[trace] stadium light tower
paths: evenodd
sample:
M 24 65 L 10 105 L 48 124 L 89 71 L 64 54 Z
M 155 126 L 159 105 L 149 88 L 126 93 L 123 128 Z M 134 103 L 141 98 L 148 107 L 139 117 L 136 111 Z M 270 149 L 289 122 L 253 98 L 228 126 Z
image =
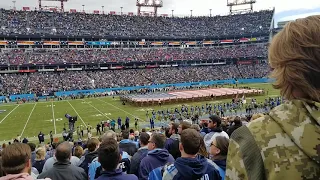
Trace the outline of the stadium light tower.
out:
M 156 15 L 157 17 L 158 9 L 159 8 L 163 7 L 163 0 L 137 0 L 136 3 L 138 16 L 141 15 L 141 8 L 144 7 L 153 7 L 154 9 L 153 13 L 155 17 Z
M 57 8 L 55 9 L 62 11 L 60 12 L 64 12 L 64 2 L 66 2 L 69 0 L 41 0 L 37 1 L 39 2 L 39 11 L 46 10 L 50 10 L 50 8 Z M 60 8 L 57 6 L 43 6 L 43 3 L 41 3 L 45 1 L 47 1 L 60 2 Z
M 227 6 L 229 6 L 230 10 L 230 14 L 233 14 L 245 12 L 252 12 L 253 10 L 253 4 L 257 3 L 256 2 L 256 0 L 227 0 Z M 233 7 L 240 7 L 241 6 L 244 8 L 240 9 L 233 9 Z

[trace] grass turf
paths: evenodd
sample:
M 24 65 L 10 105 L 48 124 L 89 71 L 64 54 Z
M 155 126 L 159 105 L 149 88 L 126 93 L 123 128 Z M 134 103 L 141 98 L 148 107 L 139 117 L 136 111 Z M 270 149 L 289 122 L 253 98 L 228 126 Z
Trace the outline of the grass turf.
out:
M 157 106 L 143 107 L 137 107 L 129 105 L 122 105 L 122 103 L 117 96 L 113 99 L 112 97 L 105 97 L 101 98 L 93 98 L 63 101 L 53 101 L 33 103 L 27 103 L 18 105 L 16 104 L 6 104 L 0 105 L 0 110 L 6 110 L 0 114 L 0 141 L 10 141 L 18 135 L 22 137 L 37 137 L 38 133 L 41 131 L 48 137 L 49 132 L 52 131 L 56 134 L 61 135 L 65 123 L 68 128 L 67 120 L 64 116 L 67 112 L 73 116 L 78 116 L 78 120 L 75 125 L 76 127 L 82 124 L 84 127 L 89 123 L 94 129 L 97 123 L 103 120 L 122 118 L 123 123 L 127 115 L 130 119 L 130 127 L 134 127 L 134 118 L 139 118 L 143 122 L 139 122 L 140 125 L 146 123 L 146 111 L 154 109 L 157 110 L 161 109 L 164 110 L 174 107 L 181 106 L 181 104 L 176 104 L 164 105 L 161 107 Z M 267 97 L 274 97 L 279 96 L 279 91 L 272 88 L 272 84 L 244 84 L 237 87 L 248 86 L 252 88 L 261 88 L 268 91 L 268 95 L 255 97 L 259 103 Z M 217 101 L 195 102 L 184 103 L 182 104 L 194 105 L 201 105 L 207 103 L 212 103 L 212 104 L 230 101 L 230 99 L 220 99 Z

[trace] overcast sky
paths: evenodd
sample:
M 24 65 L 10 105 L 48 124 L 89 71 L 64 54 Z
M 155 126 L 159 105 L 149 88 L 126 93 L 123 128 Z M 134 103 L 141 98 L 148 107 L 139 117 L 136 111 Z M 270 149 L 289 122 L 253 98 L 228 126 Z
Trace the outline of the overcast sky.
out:
M 269 8 L 276 7 L 276 21 L 290 19 L 312 14 L 320 14 L 320 5 L 319 0 L 302 0 L 298 1 L 288 0 L 257 0 L 257 2 L 254 6 L 254 10 L 268 9 Z M 212 9 L 212 14 L 219 15 L 217 14 L 223 15 L 228 13 L 227 0 L 163 0 L 164 7 L 159 10 L 159 14 L 171 14 L 171 10 L 174 9 L 174 14 L 179 15 L 177 14 L 183 15 L 190 14 L 190 10 L 192 9 L 194 15 L 205 15 L 209 14 L 209 9 Z M 65 10 L 74 9 L 82 10 L 82 5 L 85 5 L 85 9 L 90 11 L 97 10 L 101 11 L 102 7 L 100 6 L 104 6 L 105 11 L 120 11 L 120 7 L 123 7 L 123 12 L 136 12 L 136 8 L 135 4 L 136 0 L 68 0 L 70 1 L 65 3 Z M 38 0 L 16 0 L 16 6 L 18 10 L 25 6 L 33 8 L 38 6 Z M 0 0 L 0 7 L 7 9 L 12 8 L 13 4 L 11 0 Z M 46 5 L 53 5 L 51 4 L 59 5 L 59 2 L 53 3 L 49 2 L 45 2 Z

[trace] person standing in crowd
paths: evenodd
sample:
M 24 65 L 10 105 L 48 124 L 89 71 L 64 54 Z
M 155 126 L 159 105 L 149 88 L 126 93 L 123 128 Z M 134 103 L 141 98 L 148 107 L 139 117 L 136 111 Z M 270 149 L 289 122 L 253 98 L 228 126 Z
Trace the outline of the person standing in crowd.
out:
M 99 144 L 100 144 L 99 140 L 95 138 L 90 138 L 87 144 L 88 152 L 89 153 L 85 155 L 83 159 L 82 157 L 81 160 L 83 160 L 79 166 L 80 167 L 84 169 L 86 173 L 88 173 L 88 169 L 89 165 L 92 161 L 94 159 L 98 156 L 98 154 L 97 149 L 99 148 Z
M 34 164 L 36 157 L 36 150 L 35 152 L 36 148 L 36 145 L 33 143 L 28 143 L 29 146 L 31 150 L 31 160 L 32 164 Z
M 237 129 L 242 126 L 242 123 L 240 117 L 236 116 L 238 117 L 235 117 L 234 121 L 233 119 L 233 124 L 228 128 L 227 132 L 229 136 L 230 137 L 233 132 Z
M 0 163 L 0 180 L 33 180 L 33 178 L 30 174 L 32 165 L 31 160 L 31 152 L 30 148 L 27 144 L 21 143 L 15 143 L 8 146 L 1 152 Z M 2 172 L 7 175 L 2 177 L 1 176 Z M 45 180 L 49 180 L 51 179 L 47 179 Z
M 215 115 L 211 115 L 209 118 L 209 122 L 208 127 L 210 129 L 210 133 L 206 134 L 204 138 L 204 141 L 206 146 L 207 152 L 210 152 L 210 147 L 213 140 L 218 136 L 223 136 L 229 139 L 229 138 L 228 134 L 224 131 L 222 130 L 221 123 L 221 118 L 219 116 Z
M 54 180 L 58 179 L 62 179 L 83 180 L 87 180 L 87 176 L 85 172 L 82 168 L 72 165 L 70 161 L 72 148 L 71 147 L 69 143 L 70 142 L 63 142 L 57 147 L 55 157 L 57 160 L 56 164 L 55 162 L 52 168 L 45 172 L 43 172 L 37 177 L 40 178 L 50 178 Z
M 122 121 L 120 117 L 118 117 L 118 129 L 121 129 L 122 124 L 121 121 Z
M 191 124 L 189 122 L 183 121 L 179 124 L 178 129 L 178 134 L 180 135 L 182 131 L 191 127 Z
M 128 116 L 127 115 L 125 122 L 126 129 L 129 129 L 129 122 L 130 120 Z
M 151 135 L 151 136 L 148 143 L 148 149 L 149 151 L 147 156 L 143 158 L 140 164 L 139 171 L 139 179 L 142 180 L 147 180 L 151 171 L 168 163 L 173 163 L 174 159 L 170 153 L 165 149 L 164 150 L 166 138 L 163 134 L 157 133 L 155 133 Z
M 206 122 L 204 122 L 200 125 L 202 125 L 202 128 L 200 132 L 203 137 L 210 132 L 210 131 L 208 127 L 208 123 Z
M 131 159 L 130 172 L 130 174 L 135 174 L 138 178 L 139 176 L 139 169 L 140 163 L 143 158 L 147 156 L 148 152 L 148 142 L 150 138 L 149 134 L 148 134 L 144 132 L 140 134 L 140 142 L 139 140 L 140 145 L 140 149 L 135 153 Z
M 210 155 L 211 155 L 210 159 L 218 166 L 217 168 L 223 180 L 225 176 L 226 166 L 227 155 L 228 153 L 229 139 L 223 136 L 217 136 L 213 141 L 211 144 L 210 151 Z
M 175 123 L 171 123 L 169 126 L 169 132 L 170 138 L 166 139 L 165 147 L 174 158 L 175 159 L 176 159 L 181 156 L 181 154 L 179 150 L 180 135 L 178 134 L 178 130 L 179 124 Z
M 31 165 L 36 168 L 40 175 L 41 172 L 42 174 L 43 167 L 45 163 L 46 160 L 45 157 L 46 154 L 45 149 L 44 147 L 41 147 L 36 150 L 36 155 L 35 162 Z
M 44 143 L 44 135 L 40 130 L 40 133 L 38 135 L 39 144 Z
M 181 132 L 181 142 L 179 146 L 181 153 L 181 157 L 177 158 L 177 160 L 172 164 L 164 167 L 163 180 L 170 180 L 177 179 L 181 180 L 194 179 L 200 179 L 221 180 L 219 172 L 215 168 L 215 167 L 208 162 L 207 158 L 197 155 L 200 149 L 202 136 L 196 130 L 192 129 L 186 129 Z M 151 174 L 151 176 L 158 176 L 155 174 Z
M 98 157 L 99 161 L 101 164 L 103 171 L 99 177 L 98 176 L 97 180 L 106 180 L 110 179 L 117 180 L 138 180 L 138 179 L 135 175 L 131 174 L 125 174 L 123 173 L 121 168 L 118 168 L 119 163 L 122 158 L 121 155 L 119 147 L 116 140 L 111 138 L 105 140 L 100 146 L 98 150 Z
M 320 16 L 316 15 L 293 21 L 287 23 L 285 27 L 274 37 L 269 48 L 269 62 L 272 69 L 273 69 L 272 76 L 275 80 L 274 87 L 280 90 L 281 95 L 286 99 L 285 103 L 272 109 L 269 114 L 252 121 L 246 126 L 242 126 L 233 132 L 230 142 L 227 160 L 226 179 L 315 179 L 319 179 L 320 175 L 320 151 L 319 146 L 320 142 L 319 138 L 320 110 L 320 85 L 319 81 L 320 77 L 320 35 Z
M 120 150 L 127 152 L 130 156 L 132 156 L 137 152 L 137 148 L 135 143 L 130 140 L 129 139 L 129 132 L 128 130 L 124 130 L 122 133 L 122 138 L 124 138 L 120 141 L 119 146 Z

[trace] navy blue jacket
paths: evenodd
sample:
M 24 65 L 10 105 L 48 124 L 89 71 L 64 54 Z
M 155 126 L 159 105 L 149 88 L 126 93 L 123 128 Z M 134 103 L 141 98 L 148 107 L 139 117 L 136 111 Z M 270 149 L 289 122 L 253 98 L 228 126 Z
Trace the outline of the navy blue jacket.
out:
M 110 171 L 106 171 L 102 172 L 102 174 L 95 180 L 112 180 L 110 179 L 115 180 L 138 180 L 138 179 L 135 175 L 131 174 L 124 174 L 122 171 L 122 169 L 116 169 L 118 170 Z
M 219 172 L 213 165 L 209 164 L 208 160 L 204 157 L 202 156 L 198 156 L 195 158 L 182 158 L 182 157 L 177 159 L 174 164 L 165 167 L 165 169 L 163 175 L 163 179 L 184 180 L 189 180 L 200 179 L 204 176 L 204 179 L 216 180 L 220 180 L 221 178 Z
M 154 149 L 156 150 L 149 151 L 147 156 L 144 158 L 142 160 L 140 164 L 139 173 L 139 179 L 142 180 L 147 180 L 151 171 L 157 168 L 165 165 L 168 163 L 173 163 L 174 161 L 174 159 L 170 153 L 165 149 Z
M 226 171 L 226 159 L 222 160 L 213 160 L 213 162 L 219 166 L 219 167 L 225 171 Z
M 141 148 L 135 153 L 131 159 L 130 172 L 130 174 L 136 174 L 134 175 L 139 176 L 139 171 L 140 163 L 144 157 L 146 157 L 148 153 L 148 151 L 147 147 L 142 147 L 144 148 Z

